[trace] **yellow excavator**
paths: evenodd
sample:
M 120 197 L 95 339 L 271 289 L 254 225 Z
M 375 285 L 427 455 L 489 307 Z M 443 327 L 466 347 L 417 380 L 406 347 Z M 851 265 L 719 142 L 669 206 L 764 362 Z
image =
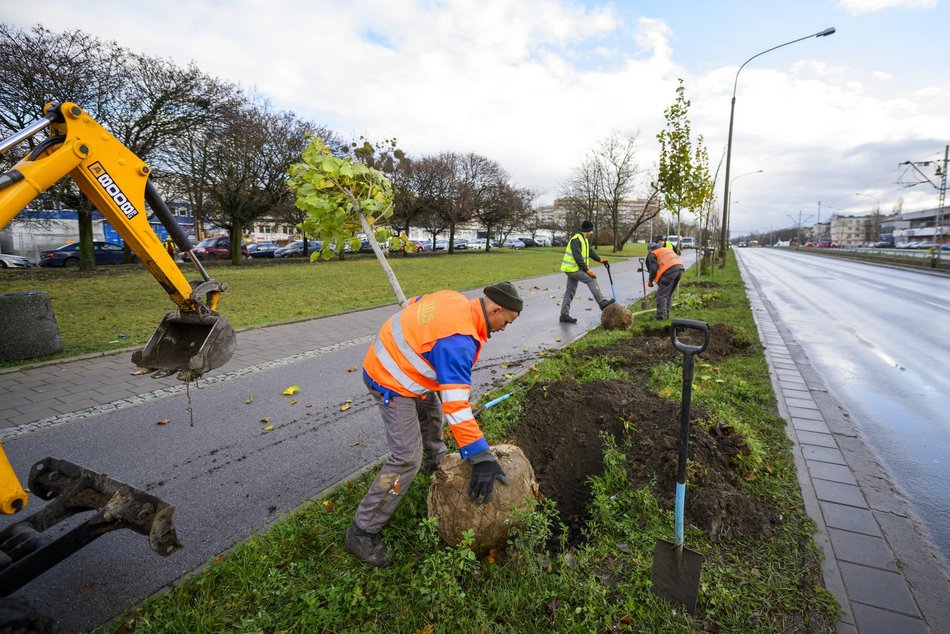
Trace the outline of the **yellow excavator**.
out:
M 166 314 L 144 348 L 132 354 L 133 364 L 151 370 L 156 377 L 176 373 L 182 381 L 190 381 L 230 360 L 236 346 L 235 332 L 226 319 L 216 311 L 220 294 L 228 289 L 226 284 L 211 279 L 194 252 L 189 240 L 150 181 L 151 168 L 75 103 L 47 103 L 39 120 L 0 142 L 0 154 L 46 130 L 47 135 L 12 168 L 0 175 L 0 230 L 35 198 L 68 175 L 121 236 L 179 309 Z M 47 457 L 33 464 L 28 481 L 30 493 L 49 502 L 42 509 L 0 530 L 0 596 L 4 598 L 104 533 L 124 527 L 147 536 L 151 549 L 166 557 L 181 548 L 173 522 L 174 507 L 153 495 L 65 460 Z M 0 445 L 0 513 L 10 515 L 21 512 L 29 499 Z M 180 249 L 189 257 L 203 279 L 189 282 L 149 224 L 146 202 Z M 93 510 L 94 516 L 53 541 L 43 533 L 69 516 Z

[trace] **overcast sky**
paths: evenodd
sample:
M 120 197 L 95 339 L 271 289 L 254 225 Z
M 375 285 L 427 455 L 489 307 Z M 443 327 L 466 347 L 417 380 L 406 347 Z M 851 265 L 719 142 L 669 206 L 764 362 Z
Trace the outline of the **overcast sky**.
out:
M 732 233 L 791 226 L 801 212 L 804 225 L 837 213 L 867 213 L 877 202 L 888 213 L 902 195 L 905 211 L 937 207 L 938 189 L 927 183 L 907 188 L 897 182 L 922 180 L 897 164 L 907 161 L 940 161 L 950 138 L 950 63 L 946 49 L 950 10 L 937 0 L 733 0 L 579 2 L 567 0 L 205 0 L 136 2 L 99 0 L 93 8 L 59 0 L 2 2 L 0 19 L 27 28 L 38 22 L 54 32 L 77 28 L 139 52 L 165 57 L 183 65 L 193 60 L 208 74 L 235 81 L 268 97 L 275 106 L 329 127 L 348 137 L 395 138 L 410 155 L 475 151 L 499 162 L 517 183 L 539 191 L 539 203 L 551 202 L 574 166 L 612 130 L 640 132 L 640 165 L 645 169 L 656 163 L 664 109 L 674 101 L 678 77 L 685 81 L 693 131 L 704 136 L 713 172 L 722 161 L 718 189 L 721 200 L 730 101 L 739 65 L 759 52 L 835 26 L 836 35 L 807 39 L 755 58 L 738 75 L 732 162 Z M 920 169 L 939 185 L 933 165 Z

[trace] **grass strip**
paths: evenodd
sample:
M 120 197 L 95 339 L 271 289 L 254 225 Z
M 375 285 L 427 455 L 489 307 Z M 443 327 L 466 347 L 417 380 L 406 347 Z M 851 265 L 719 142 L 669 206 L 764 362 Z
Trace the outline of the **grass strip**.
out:
M 250 538 L 209 562 L 205 569 L 100 629 L 107 632 L 302 631 L 329 632 L 566 632 L 627 631 L 833 632 L 839 610 L 833 597 L 821 585 L 820 550 L 811 537 L 815 528 L 805 514 L 782 418 L 778 418 L 767 369 L 741 279 L 732 260 L 725 270 L 715 272 L 716 288 L 687 287 L 680 291 L 675 316 L 729 324 L 737 336 L 754 343 L 751 353 L 714 363 L 699 361 L 694 385 L 693 404 L 742 428 L 751 448 L 744 490 L 781 510 L 785 521 L 766 538 L 712 542 L 704 532 L 688 526 L 686 543 L 705 554 L 697 615 L 691 616 L 652 594 L 649 582 L 655 539 L 670 539 L 673 517 L 646 488 L 630 488 L 623 466 L 624 446 L 606 438 L 602 474 L 591 479 L 593 495 L 584 532 L 587 540 L 576 548 L 548 549 L 555 528 L 554 505 L 549 501 L 526 518 L 526 523 L 499 557 L 479 560 L 465 544 L 450 548 L 441 542 L 424 503 L 429 478 L 420 474 L 383 535 L 396 557 L 393 565 L 384 569 L 367 568 L 344 550 L 341 537 L 374 473 L 345 485 L 281 518 L 269 531 Z M 587 382 L 622 377 L 595 355 L 572 355 L 570 350 L 555 352 L 513 383 L 497 391 L 514 391 L 513 397 L 485 413 L 481 421 L 490 443 L 503 440 L 517 423 L 524 394 L 531 386 L 565 376 L 581 376 Z M 650 390 L 679 403 L 681 380 L 677 364 L 660 361 L 650 374 Z M 655 325 L 645 318 L 623 333 L 594 330 L 575 349 L 595 350 Z

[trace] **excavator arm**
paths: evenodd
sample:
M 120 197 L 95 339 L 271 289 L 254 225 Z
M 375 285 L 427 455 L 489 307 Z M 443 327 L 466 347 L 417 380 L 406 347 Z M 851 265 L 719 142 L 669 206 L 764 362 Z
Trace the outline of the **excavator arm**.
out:
M 68 103 L 46 105 L 43 118 L 0 143 L 0 153 L 48 128 L 50 135 L 10 170 L 0 176 L 0 230 L 37 196 L 68 175 L 117 231 L 178 307 L 178 311 L 166 315 L 144 349 L 133 354 L 133 360 L 137 365 L 166 373 L 178 372 L 181 379 L 190 380 L 227 362 L 232 355 L 236 344 L 233 330 L 225 318 L 216 312 L 219 296 L 228 286 L 210 278 L 193 251 L 190 242 L 149 179 L 151 168 L 77 105 Z M 203 279 L 193 284 L 187 280 L 150 226 L 145 206 L 146 202 L 183 252 L 187 253 Z
M 7 172 L 0 174 L 0 229 L 8 225 L 32 200 L 68 175 L 117 231 L 176 304 L 178 310 L 167 313 L 144 348 L 134 353 L 131 361 L 162 376 L 177 372 L 179 379 L 189 381 L 229 361 L 236 346 L 234 330 L 223 316 L 216 312 L 219 296 L 228 286 L 211 279 L 192 250 L 192 245 L 149 180 L 151 168 L 74 103 L 46 104 L 44 117 L 0 143 L 0 154 L 47 129 L 49 135 Z M 122 527 L 146 535 L 153 550 L 166 557 L 180 548 L 172 519 L 174 507 L 146 492 L 62 459 L 46 458 L 33 465 L 29 481 L 31 492 L 50 502 L 34 514 L 0 530 L 0 596 L 6 596 L 102 534 Z M 27 505 L 27 496 L 0 445 L 0 514 L 16 514 Z M 189 282 L 150 226 L 145 202 L 202 275 L 199 281 Z M 53 540 L 44 531 L 78 512 L 94 512 L 86 522 Z

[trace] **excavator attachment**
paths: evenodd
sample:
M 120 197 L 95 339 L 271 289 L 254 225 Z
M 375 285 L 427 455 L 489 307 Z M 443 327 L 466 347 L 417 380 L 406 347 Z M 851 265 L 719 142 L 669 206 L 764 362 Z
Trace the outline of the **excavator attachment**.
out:
M 137 366 L 169 373 L 178 372 L 178 378 L 186 381 L 196 379 L 204 373 L 225 364 L 231 357 L 236 347 L 236 333 L 223 315 L 168 312 L 143 349 L 133 353 L 132 360 Z
M 177 538 L 173 520 L 174 507 L 158 497 L 99 473 L 67 461 L 48 457 L 34 464 L 30 472 L 29 487 L 34 495 L 49 502 L 40 510 L 0 531 L 0 596 L 6 597 L 105 533 L 124 528 L 146 536 L 151 549 L 162 556 L 171 555 L 182 547 Z M 95 512 L 88 520 L 63 533 L 47 530 L 74 515 L 89 511 Z M 49 533 L 59 534 L 54 540 Z

